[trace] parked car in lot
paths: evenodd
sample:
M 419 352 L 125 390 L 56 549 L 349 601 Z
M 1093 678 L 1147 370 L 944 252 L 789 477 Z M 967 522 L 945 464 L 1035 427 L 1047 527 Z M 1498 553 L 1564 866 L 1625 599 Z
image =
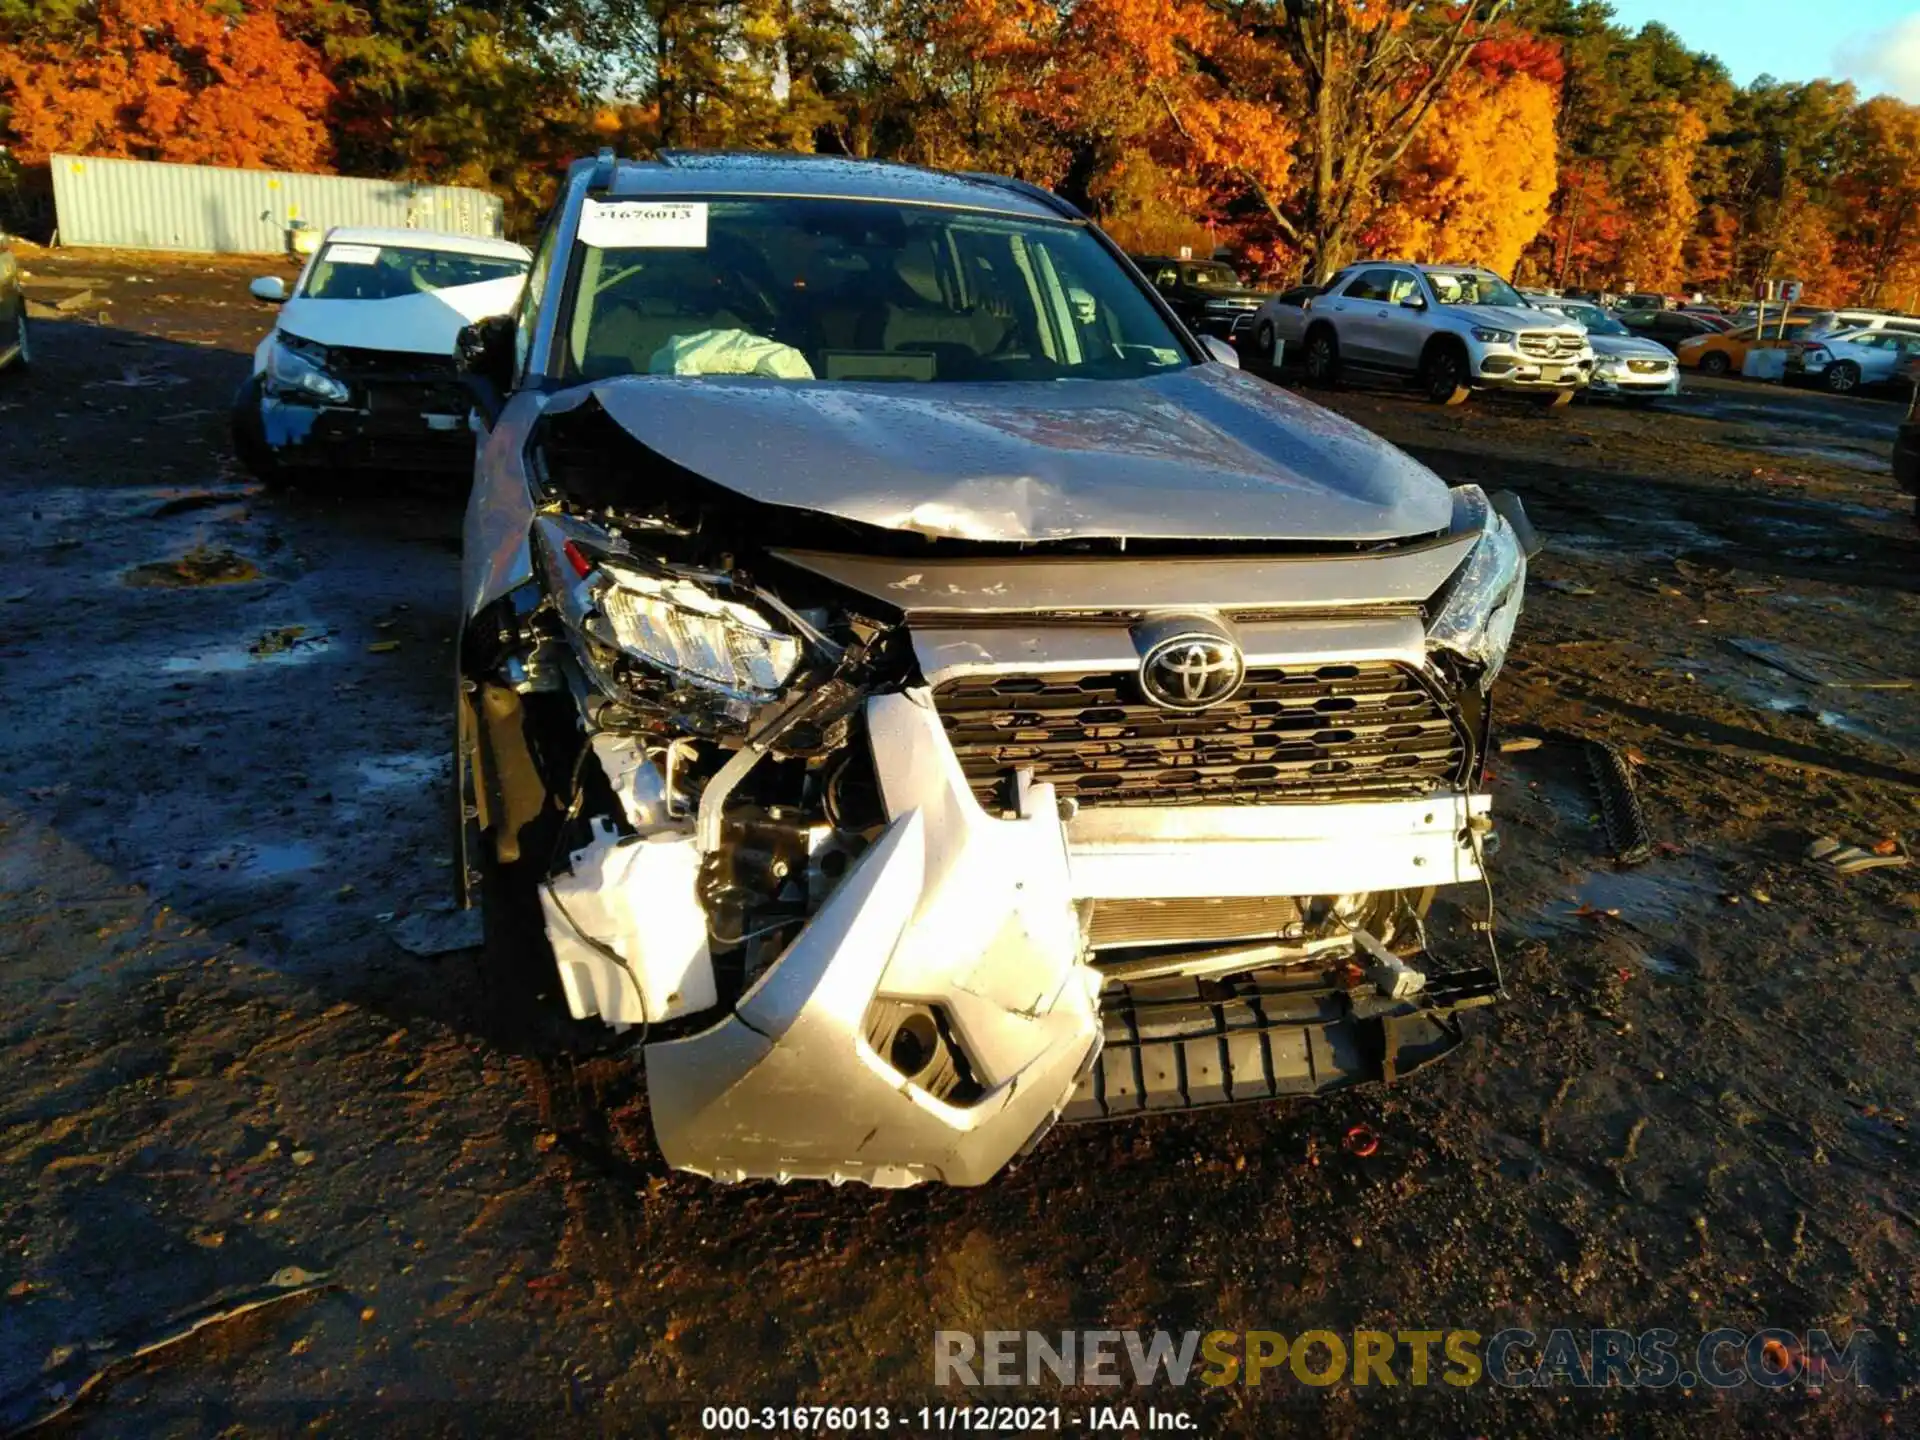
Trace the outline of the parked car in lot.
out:
M 1729 331 L 1698 334 L 1679 341 L 1673 350 L 1680 367 L 1697 369 L 1708 375 L 1738 374 L 1742 372 L 1748 351 L 1760 337 L 1757 326 L 1749 324 Z M 1771 320 L 1766 322 L 1764 339 L 1769 342 L 1781 338 L 1796 340 L 1808 335 L 1815 319 L 1807 316 L 1789 316 L 1784 323 Z
M 1186 260 L 1163 257 L 1135 257 L 1135 262 L 1170 306 L 1195 333 L 1228 338 L 1237 319 L 1258 309 L 1271 292 L 1248 286 L 1231 266 L 1218 260 Z
M 1532 308 L 1509 283 L 1491 272 L 1468 267 L 1365 261 L 1349 266 L 1334 277 L 1308 313 L 1301 348 L 1308 378 L 1319 384 L 1335 384 L 1344 368 L 1411 376 L 1436 403 L 1459 404 L 1480 388 L 1526 393 L 1549 406 L 1565 405 L 1590 376 L 1595 357 L 1580 326 L 1565 318 Z
M 1617 310 L 1616 315 L 1625 326 L 1634 333 L 1662 345 L 1672 353 L 1686 340 L 1699 336 L 1725 333 L 1730 327 L 1717 317 L 1708 317 L 1679 310 Z
M 1903 365 L 1903 378 L 1909 383 L 1911 390 L 1906 416 L 1899 428 L 1892 454 L 1892 467 L 1897 483 L 1910 494 L 1915 496 L 1914 515 L 1916 525 L 1920 527 L 1920 357 L 1909 356 Z
M 1636 401 L 1679 393 L 1678 365 L 1672 353 L 1658 343 L 1636 335 L 1612 315 L 1598 306 L 1564 299 L 1535 299 L 1532 303 L 1542 309 L 1563 315 L 1581 326 L 1596 357 L 1586 394 Z
M 1324 292 L 1323 286 L 1306 284 L 1293 287 L 1269 298 L 1255 312 L 1236 321 L 1236 334 L 1246 338 L 1251 347 L 1251 354 L 1260 364 L 1277 369 L 1290 349 L 1297 353 L 1313 300 Z
M 255 299 L 281 306 L 273 329 L 255 352 L 253 372 L 233 401 L 235 452 L 262 479 L 363 469 L 426 468 L 466 473 L 472 459 L 467 423 L 470 402 L 456 370 L 454 342 L 462 326 L 513 305 L 531 261 L 526 248 L 504 240 L 412 230 L 336 228 L 328 232 L 289 291 L 281 277 L 262 277 L 249 287 Z
M 1672 307 L 1673 301 L 1665 294 L 1654 292 L 1632 292 L 1619 296 L 1614 302 L 1614 309 L 1626 318 L 1628 314 L 1661 312 Z
M 30 364 L 31 356 L 27 310 L 17 259 L 6 235 L 0 232 L 0 368 L 24 368 Z
M 669 1164 L 715 1177 L 981 1183 L 1054 1124 L 1328 1089 L 1423 1062 L 1455 1044 L 1461 1014 L 1498 991 L 1482 960 L 1422 957 L 1420 916 L 1434 887 L 1481 881 L 1488 701 L 1523 601 L 1526 521 L 1511 501 L 1445 483 L 1375 435 L 1213 357 L 1077 209 L 1024 182 L 829 157 L 663 153 L 648 162 L 582 161 L 567 176 L 519 307 L 464 331 L 460 347 L 484 432 L 466 519 L 458 699 L 465 877 L 487 908 L 489 965 L 548 956 L 571 1015 L 639 1029 L 652 1127 Z
M 1905 380 L 1904 363 L 1920 354 L 1920 334 L 1894 330 L 1856 330 L 1810 337 L 1787 356 L 1784 377 L 1790 382 L 1817 384 L 1832 393 L 1846 394 L 1867 386 L 1880 386 Z

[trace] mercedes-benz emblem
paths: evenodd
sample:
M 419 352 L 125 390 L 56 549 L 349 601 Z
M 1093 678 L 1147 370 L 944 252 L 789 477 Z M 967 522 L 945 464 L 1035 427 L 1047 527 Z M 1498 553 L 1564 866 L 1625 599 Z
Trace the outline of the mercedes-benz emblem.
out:
M 1140 673 L 1141 685 L 1148 699 L 1163 708 L 1188 711 L 1205 709 L 1228 700 L 1239 690 L 1244 678 L 1244 659 L 1238 647 L 1229 640 L 1213 634 L 1188 632 L 1167 637 L 1152 646 L 1143 657 Z

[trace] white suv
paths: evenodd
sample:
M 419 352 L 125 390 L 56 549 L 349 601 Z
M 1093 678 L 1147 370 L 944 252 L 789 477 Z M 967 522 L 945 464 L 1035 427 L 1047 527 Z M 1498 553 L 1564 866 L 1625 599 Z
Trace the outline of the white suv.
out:
M 1414 377 L 1430 399 L 1443 404 L 1461 404 L 1475 388 L 1531 392 L 1541 404 L 1559 407 L 1590 382 L 1595 356 L 1580 325 L 1532 307 L 1507 282 L 1491 272 L 1469 267 L 1369 261 L 1347 266 L 1310 305 L 1301 347 L 1308 378 L 1318 384 L 1334 384 L 1343 369 L 1377 370 Z

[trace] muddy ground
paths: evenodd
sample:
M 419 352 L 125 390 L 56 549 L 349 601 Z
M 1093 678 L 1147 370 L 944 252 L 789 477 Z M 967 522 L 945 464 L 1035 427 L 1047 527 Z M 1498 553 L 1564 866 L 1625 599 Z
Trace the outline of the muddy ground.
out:
M 1497 756 L 1499 936 L 1511 998 L 1464 1050 L 1397 1087 L 1317 1102 L 1068 1130 L 981 1191 L 719 1187 L 668 1172 L 651 1144 L 634 1061 L 501 1045 L 480 1022 L 471 952 L 412 955 L 395 938 L 446 923 L 448 710 L 460 495 L 403 479 L 362 494 L 262 494 L 228 460 L 224 408 L 270 318 L 243 293 L 260 263 L 31 252 L 34 295 L 79 302 L 37 324 L 35 372 L 0 377 L 0 1160 L 0 1434 L 101 1378 L 56 1425 L 80 1434 L 699 1433 L 702 1403 L 918 1404 L 929 1396 L 932 1329 L 1622 1327 L 1874 1330 L 1870 1391 L 1747 1393 L 1268 1386 L 1162 1393 L 1207 1435 L 1547 1435 L 1918 1434 L 1920 1185 L 1910 1121 L 1920 1108 L 1920 867 L 1837 876 L 1802 859 L 1814 836 L 1905 847 L 1920 830 L 1920 704 L 1894 683 L 1920 675 L 1920 544 L 1884 460 L 1898 408 L 1726 382 L 1640 413 L 1587 405 L 1554 416 L 1483 403 L 1445 411 L 1381 390 L 1323 396 L 1453 479 L 1518 489 L 1548 539 L 1501 696 L 1501 735 L 1544 743 Z M 1634 760 L 1657 848 L 1650 864 L 1616 873 L 1584 778 L 1583 738 L 1612 739 Z M 296 1292 L 141 1359 L 131 1352 L 210 1314 Z M 1080 1434 L 1100 1393 L 1047 1390 Z M 1770 641 L 1799 678 L 1733 644 Z M 1379 1136 L 1365 1157 L 1343 1143 L 1356 1124 Z

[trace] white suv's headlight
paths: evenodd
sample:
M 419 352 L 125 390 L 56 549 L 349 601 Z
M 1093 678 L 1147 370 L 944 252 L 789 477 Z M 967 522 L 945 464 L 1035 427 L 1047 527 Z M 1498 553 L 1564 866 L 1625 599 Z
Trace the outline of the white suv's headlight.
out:
M 314 342 L 276 333 L 268 350 L 266 369 L 267 388 L 281 396 L 338 404 L 345 404 L 351 396 L 347 384 L 325 371 L 326 349 Z
M 1454 488 L 1456 529 L 1477 529 L 1480 538 L 1445 593 L 1445 599 L 1427 629 L 1428 647 L 1446 650 L 1480 667 L 1482 688 L 1489 686 L 1504 662 L 1522 608 L 1527 556 L 1507 519 L 1494 510 L 1480 486 L 1466 485 Z
M 1515 338 L 1515 332 L 1489 327 L 1474 327 L 1471 331 L 1473 338 L 1481 343 L 1503 345 L 1512 343 Z

